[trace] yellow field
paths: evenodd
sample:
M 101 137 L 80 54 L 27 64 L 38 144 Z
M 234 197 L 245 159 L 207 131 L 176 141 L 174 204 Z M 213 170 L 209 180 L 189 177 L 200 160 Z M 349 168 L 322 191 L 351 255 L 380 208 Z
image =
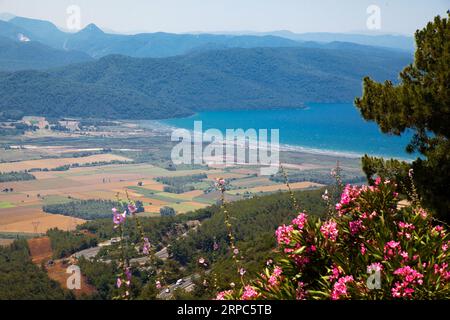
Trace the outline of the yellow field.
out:
M 282 191 L 287 191 L 288 189 L 286 185 L 282 184 L 277 184 L 275 185 L 263 186 L 251 188 L 245 190 L 253 193 L 264 192 L 272 192 L 281 190 Z M 298 190 L 310 188 L 323 187 L 324 185 L 312 182 L 296 182 L 298 183 L 294 183 L 290 184 L 291 189 L 294 190 Z M 238 190 L 237 192 L 242 192 L 242 190 Z
M 0 232 L 6 232 L 43 233 L 52 228 L 58 228 L 62 230 L 74 230 L 76 226 L 85 222 L 85 220 L 59 215 L 43 213 L 40 208 L 26 207 L 18 207 L 10 209 L 0 209 Z
M 125 191 L 126 189 L 131 199 L 142 201 L 147 212 L 159 213 L 160 208 L 167 205 L 177 207 L 177 212 L 182 213 L 205 205 L 201 203 L 192 202 L 193 198 L 203 193 L 198 190 L 178 195 L 163 193 L 164 185 L 153 179 L 159 176 L 172 176 L 189 175 L 206 171 L 202 170 L 170 171 L 147 164 L 122 164 L 120 165 L 108 165 L 92 167 L 72 168 L 68 171 L 38 172 L 33 173 L 37 180 L 2 183 L 0 189 L 6 188 L 13 188 L 13 192 L 0 192 L 0 232 L 16 232 L 35 233 L 35 227 L 34 222 L 38 222 L 37 229 L 38 234 L 45 232 L 50 228 L 58 227 L 63 230 L 71 230 L 85 221 L 65 216 L 44 213 L 41 208 L 48 201 L 54 202 L 69 201 L 68 197 L 83 200 L 94 199 L 115 200 L 118 192 L 122 200 L 126 198 Z M 98 161 L 127 160 L 126 158 L 109 155 L 97 155 L 88 157 L 25 161 L 14 163 L 6 163 L 0 164 L 0 170 L 10 171 L 10 169 L 17 170 L 34 167 L 46 167 L 57 166 L 70 163 L 75 159 L 78 163 Z M 128 188 L 132 186 L 138 186 L 138 182 L 142 182 L 142 189 L 162 195 L 164 199 L 156 199 L 148 194 L 143 194 Z
M 99 154 L 90 156 L 75 158 L 63 158 L 51 159 L 33 160 L 23 161 L 8 163 L 0 163 L 0 172 L 4 172 L 19 171 L 29 170 L 33 168 L 38 168 L 42 169 L 46 168 L 51 169 L 60 166 L 74 164 L 76 163 L 83 164 L 95 162 L 107 162 L 115 160 L 124 161 L 130 161 L 130 159 L 121 156 L 110 154 Z
M 7 188 L 13 188 L 13 192 L 0 192 L 0 232 L 44 233 L 50 228 L 58 228 L 64 230 L 72 230 L 85 220 L 60 215 L 48 214 L 42 211 L 42 205 L 70 201 L 76 199 L 83 200 L 94 199 L 115 200 L 118 192 L 121 199 L 126 199 L 125 190 L 133 201 L 142 201 L 146 213 L 159 213 L 160 208 L 164 206 L 174 207 L 178 214 L 205 207 L 216 200 L 219 195 L 214 193 L 204 194 L 202 190 L 196 190 L 178 194 L 164 192 L 164 185 L 156 181 L 156 177 L 165 176 L 169 177 L 184 176 L 202 173 L 207 174 L 210 180 L 221 176 L 227 179 L 235 179 L 231 184 L 242 188 L 228 192 L 236 201 L 240 196 L 235 195 L 248 191 L 254 193 L 287 190 L 285 184 L 275 184 L 266 177 L 247 177 L 252 174 L 258 171 L 253 168 L 228 168 L 224 171 L 216 169 L 211 170 L 205 169 L 171 171 L 148 164 L 131 164 L 122 164 L 72 168 L 66 171 L 40 172 L 33 172 L 37 180 L 0 183 L 0 190 Z M 67 164 L 117 160 L 127 161 L 127 158 L 108 154 L 102 154 L 86 157 L 20 161 L 22 162 L 0 164 L 0 171 L 15 171 L 36 168 L 49 168 Z M 317 183 L 307 182 L 291 183 L 291 188 L 295 190 L 323 186 Z

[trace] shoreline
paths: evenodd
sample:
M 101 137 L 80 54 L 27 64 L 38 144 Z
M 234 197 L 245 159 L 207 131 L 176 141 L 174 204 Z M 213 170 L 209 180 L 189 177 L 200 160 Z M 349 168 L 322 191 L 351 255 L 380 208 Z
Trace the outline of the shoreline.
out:
M 365 155 L 365 153 L 361 153 L 350 151 L 335 150 L 314 148 L 305 146 L 280 143 L 279 146 L 279 152 L 289 152 L 304 153 L 308 154 L 317 155 L 337 157 L 351 159 L 359 159 Z M 188 129 L 167 124 L 163 122 L 165 120 L 143 120 L 142 122 L 150 123 L 154 125 L 156 124 L 158 128 L 152 127 L 153 131 L 154 130 L 167 135 L 170 136 L 172 131 L 178 129 L 184 129 L 189 131 L 192 136 L 193 130 Z M 396 159 L 402 161 L 411 162 L 415 160 L 415 158 L 411 158 L 391 156 L 387 155 L 375 154 L 369 154 L 369 156 L 377 157 L 381 157 L 387 159 Z

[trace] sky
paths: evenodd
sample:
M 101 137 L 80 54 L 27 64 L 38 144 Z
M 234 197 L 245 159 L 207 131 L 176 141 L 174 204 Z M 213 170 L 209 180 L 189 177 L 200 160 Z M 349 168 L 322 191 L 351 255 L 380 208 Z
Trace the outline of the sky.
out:
M 287 30 L 298 33 L 315 32 L 390 33 L 412 35 L 417 29 L 421 28 L 436 15 L 445 15 L 450 6 L 450 0 L 328 0 L 120 0 L 0 0 L 0 13 L 9 13 L 19 16 L 48 20 L 65 29 L 70 15 L 66 11 L 69 6 L 76 5 L 80 10 L 80 26 L 84 27 L 90 23 L 94 23 L 103 29 L 122 33 L 155 32 L 159 31 L 180 33 L 193 32 L 225 32 L 248 31 L 263 32 L 279 30 Z M 367 27 L 367 21 L 374 12 L 367 13 L 367 8 L 375 4 L 379 9 L 380 24 L 375 29 Z

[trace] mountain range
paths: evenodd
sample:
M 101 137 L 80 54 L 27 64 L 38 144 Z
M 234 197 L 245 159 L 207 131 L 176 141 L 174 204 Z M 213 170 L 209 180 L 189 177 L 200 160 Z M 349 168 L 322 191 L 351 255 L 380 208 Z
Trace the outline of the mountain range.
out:
M 370 76 L 378 80 L 390 79 L 394 81 L 399 71 L 413 60 L 411 51 L 383 46 L 370 46 L 349 42 L 320 42 L 297 39 L 293 33 L 281 32 L 274 34 L 244 35 L 145 33 L 132 35 L 106 33 L 92 23 L 77 33 L 64 32 L 48 21 L 9 16 L 0 22 L 0 112 L 10 111 L 14 114 L 102 118 L 154 119 L 185 116 L 201 110 L 300 107 L 306 102 L 348 102 L 361 93 L 361 82 L 363 77 Z
M 287 31 L 279 31 L 268 33 L 229 34 L 177 34 L 160 32 L 154 33 L 144 33 L 129 35 L 110 33 L 104 32 L 94 24 L 90 24 L 78 32 L 74 33 L 65 32 L 61 30 L 51 22 L 21 17 L 10 17 L 5 21 L 0 21 L 0 35 L 17 41 L 18 35 L 23 35 L 31 41 L 36 41 L 58 50 L 71 50 L 85 52 L 95 59 L 111 54 L 120 54 L 135 57 L 166 57 L 185 54 L 195 51 L 230 48 L 281 47 L 310 46 L 312 41 L 317 46 L 332 42 L 347 42 L 365 45 L 382 47 L 413 52 L 414 44 L 412 37 L 388 35 L 367 35 L 328 33 L 312 33 L 298 34 Z
M 391 79 L 395 81 L 397 73 L 413 59 L 410 54 L 364 46 L 334 43 L 334 49 L 297 47 L 285 48 L 237 48 L 196 52 L 185 55 L 165 58 L 136 58 L 119 55 L 110 55 L 91 62 L 72 65 L 45 71 L 23 71 L 8 73 L 0 73 L 0 93 L 3 98 L 0 102 L 0 110 L 18 110 L 26 114 L 51 116 L 96 117 L 139 119 L 154 119 L 189 115 L 199 110 L 301 107 L 304 102 L 348 102 L 361 93 L 361 82 L 363 77 L 368 75 L 378 80 Z

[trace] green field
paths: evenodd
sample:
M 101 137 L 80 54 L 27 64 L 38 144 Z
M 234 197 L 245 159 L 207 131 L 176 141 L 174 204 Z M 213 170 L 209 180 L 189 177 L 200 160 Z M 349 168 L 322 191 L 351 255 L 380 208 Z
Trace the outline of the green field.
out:
M 0 209 L 13 208 L 16 206 L 14 205 L 9 202 L 3 201 L 4 202 L 0 202 Z

